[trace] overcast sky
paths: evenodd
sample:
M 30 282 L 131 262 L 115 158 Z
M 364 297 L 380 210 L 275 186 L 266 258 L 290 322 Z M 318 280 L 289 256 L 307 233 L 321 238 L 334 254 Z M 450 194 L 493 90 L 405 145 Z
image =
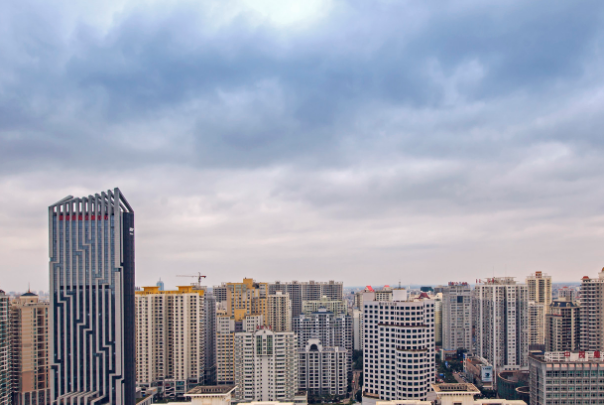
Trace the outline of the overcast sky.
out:
M 152 285 L 161 277 L 168 286 L 189 282 L 174 275 L 202 272 L 210 285 L 252 277 L 258 280 L 342 280 L 346 285 L 470 282 L 494 275 L 523 277 L 538 270 L 551 274 L 555 281 L 578 281 L 584 274 L 594 278 L 604 264 L 604 1 L 458 0 L 454 1 L 270 0 L 138 1 L 4 0 L 0 6 L 0 288 L 48 290 L 48 206 L 67 195 L 82 196 L 119 186 L 135 210 L 137 285 Z

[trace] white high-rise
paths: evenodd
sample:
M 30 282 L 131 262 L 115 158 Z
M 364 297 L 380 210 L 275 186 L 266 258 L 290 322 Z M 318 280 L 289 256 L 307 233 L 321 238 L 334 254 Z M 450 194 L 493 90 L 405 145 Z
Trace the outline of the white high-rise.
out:
M 292 332 L 274 332 L 267 327 L 259 327 L 258 329 L 248 332 L 240 332 L 235 334 L 235 383 L 237 387 L 233 397 L 239 402 L 266 401 L 273 401 L 292 402 L 298 389 L 298 348 L 296 335 Z
M 476 336 L 476 342 L 475 353 L 486 360 L 494 366 L 494 375 L 505 369 L 525 369 L 528 365 L 529 338 L 528 333 L 529 322 L 528 311 L 528 289 L 526 285 L 517 283 L 512 277 L 488 279 L 475 287 L 473 294 L 473 313 Z
M 406 290 L 392 290 L 391 301 L 375 301 L 375 295 L 366 292 L 363 297 L 364 313 L 364 337 L 363 341 L 364 363 L 364 377 L 363 396 L 374 400 L 426 399 L 432 390 L 431 385 L 435 380 L 435 333 L 434 324 L 435 302 L 430 299 L 408 299 Z
M 443 333 L 442 347 L 447 350 L 453 350 L 461 348 L 470 350 L 472 342 L 472 304 L 471 299 L 472 291 L 468 283 L 450 283 L 443 289 L 442 312 L 442 335 Z
M 345 348 L 339 347 L 323 347 L 319 339 L 310 339 L 305 346 L 299 349 L 299 388 L 306 391 L 310 395 L 331 395 L 342 396 L 346 395 L 347 383 L 347 375 L 349 371 L 348 352 Z
M 538 271 L 526 278 L 526 284 L 528 288 L 528 300 L 534 302 L 543 304 L 547 311 L 552 302 L 552 281 L 551 276 L 544 274 L 540 271 Z
M 204 290 L 193 286 L 182 286 L 174 291 L 160 291 L 159 287 L 153 286 L 136 292 L 135 299 L 136 314 L 137 384 L 150 387 L 160 382 L 165 387 L 164 396 L 172 398 L 183 396 L 191 387 L 204 382 L 205 358 L 205 313 Z

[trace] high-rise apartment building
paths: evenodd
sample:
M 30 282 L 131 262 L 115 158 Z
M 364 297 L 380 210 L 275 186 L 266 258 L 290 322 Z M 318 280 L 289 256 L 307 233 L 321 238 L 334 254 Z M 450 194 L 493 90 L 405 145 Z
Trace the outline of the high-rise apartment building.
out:
M 552 301 L 552 281 L 551 276 L 544 274 L 540 271 L 538 271 L 526 278 L 526 283 L 528 290 L 528 300 L 537 303 L 545 304 L 544 305 L 547 311 Z
M 530 405 L 564 405 L 568 404 L 581 405 L 604 404 L 604 386 L 603 382 L 604 370 L 604 364 L 601 351 L 591 351 L 567 352 L 546 352 L 542 354 L 533 354 L 529 355 L 530 373 Z
M 442 347 L 447 350 L 454 350 L 460 348 L 471 350 L 472 346 L 472 291 L 469 283 L 456 283 L 450 282 L 447 286 L 443 288 L 442 313 L 442 335 L 443 333 Z
M 11 390 L 10 365 L 10 348 L 9 325 L 9 296 L 2 290 L 0 290 L 0 405 L 11 405 Z
M 268 327 L 260 327 L 252 331 L 235 333 L 235 383 L 237 387 L 233 397 L 239 402 L 266 401 L 273 401 L 292 402 L 298 389 L 298 347 L 296 335 L 292 332 L 274 332 Z
M 51 404 L 49 377 L 49 303 L 39 301 L 38 296 L 29 292 L 22 295 L 11 303 L 10 314 L 11 369 L 12 391 L 13 405 L 24 405 L 28 404 L 47 405 Z
M 353 336 L 352 335 L 353 320 L 351 316 L 347 315 L 336 315 L 324 308 L 320 308 L 318 311 L 310 314 L 303 314 L 295 318 L 293 324 L 293 330 L 298 337 L 298 343 L 300 348 L 304 348 L 310 339 L 319 339 L 324 347 L 340 347 L 347 350 L 350 356 L 352 355 Z
M 292 331 L 292 315 L 291 302 L 289 298 L 289 294 L 278 291 L 274 294 L 267 295 L 267 312 L 266 310 L 267 317 L 266 324 L 271 327 L 272 330 L 276 332 L 287 332 Z
M 539 302 L 529 301 L 528 304 L 528 312 L 529 326 L 528 330 L 529 334 L 529 345 L 532 346 L 539 347 L 545 345 L 546 325 L 546 315 L 547 311 L 544 304 Z
M 528 306 L 528 290 L 526 285 L 517 283 L 510 277 L 488 279 L 475 287 L 472 300 L 473 304 L 472 310 L 476 335 L 476 346 L 474 352 L 494 366 L 494 375 L 503 370 L 526 368 L 528 364 L 529 341 L 528 330 L 529 325 Z
M 212 292 L 208 293 L 206 291 L 205 298 L 205 317 L 206 321 L 205 332 L 205 385 L 216 385 L 216 318 L 217 314 L 216 307 L 216 299 Z
M 348 351 L 341 347 L 324 347 L 319 339 L 309 339 L 306 345 L 299 349 L 299 388 L 306 391 L 311 396 L 320 396 L 324 395 L 345 396 L 347 392 L 347 377 L 350 370 L 348 361 L 349 355 Z
M 381 400 L 391 400 L 414 399 L 425 400 L 432 389 L 430 384 L 435 383 L 435 356 L 434 301 L 429 299 L 408 299 L 405 289 L 393 290 L 392 301 L 374 301 L 374 296 L 367 294 L 363 296 L 364 314 L 364 376 L 363 395 Z
M 240 283 L 225 283 L 227 293 L 226 304 L 226 310 L 224 314 L 217 314 L 216 323 L 216 360 L 217 384 L 233 384 L 235 380 L 235 332 L 253 332 L 256 328 L 267 324 L 267 306 L 268 284 L 256 282 L 252 279 L 246 278 Z
M 274 294 L 279 291 L 288 293 L 292 304 L 292 318 L 301 314 L 303 310 L 303 301 L 318 301 L 324 296 L 331 300 L 342 301 L 343 297 L 343 283 L 332 281 L 326 282 L 314 282 L 316 281 L 302 282 L 295 281 L 283 283 L 278 281 L 269 285 L 269 293 Z
M 579 349 L 580 337 L 580 308 L 578 304 L 564 299 L 559 299 L 552 302 L 549 312 L 546 316 L 546 321 L 545 350 L 549 352 L 568 351 L 575 351 Z
M 566 301 L 573 302 L 577 300 L 578 296 L 578 292 L 577 288 L 565 286 L 557 290 L 558 296 L 558 298 L 566 299 Z
M 302 314 L 311 314 L 318 311 L 320 308 L 324 308 L 331 312 L 335 315 L 346 315 L 348 312 L 348 306 L 346 300 L 335 300 L 331 299 L 326 296 L 322 296 L 320 300 L 313 300 L 303 301 L 303 305 Z
M 50 296 L 51 394 L 56 405 L 77 403 L 82 404 L 112 404 L 135 405 L 135 334 L 134 281 L 135 275 L 134 242 L 134 212 L 118 188 L 112 191 L 76 198 L 69 196 L 49 207 L 50 265 Z
M 215 286 L 212 288 L 212 292 L 215 298 L 217 303 L 225 302 L 226 304 L 227 298 L 227 288 L 226 283 L 223 283 L 223 284 L 219 286 Z
M 353 349 L 358 351 L 362 351 L 363 329 L 362 325 L 363 317 L 363 312 L 358 309 L 353 309 Z
M 592 279 L 586 276 L 582 278 L 581 291 L 581 310 L 580 328 L 581 326 L 580 350 L 604 351 L 604 268 L 599 274 L 598 278 Z
M 136 367 L 137 373 L 137 383 L 142 386 L 164 386 L 163 395 L 168 398 L 183 397 L 187 390 L 204 382 L 206 325 L 204 291 L 200 286 L 178 286 L 178 290 L 160 290 L 157 286 L 143 287 L 143 291 L 137 291 L 135 297 L 137 325 L 136 341 L 137 357 Z

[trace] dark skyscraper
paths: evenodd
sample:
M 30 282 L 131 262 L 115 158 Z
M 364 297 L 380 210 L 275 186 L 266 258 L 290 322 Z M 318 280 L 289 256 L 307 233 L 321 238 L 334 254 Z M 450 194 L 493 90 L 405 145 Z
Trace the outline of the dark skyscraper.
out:
M 51 331 L 51 383 L 52 395 L 57 404 L 112 404 L 135 405 L 135 343 L 134 284 L 135 277 L 134 254 L 134 212 L 118 188 L 114 190 L 79 198 L 69 196 L 49 207 Z

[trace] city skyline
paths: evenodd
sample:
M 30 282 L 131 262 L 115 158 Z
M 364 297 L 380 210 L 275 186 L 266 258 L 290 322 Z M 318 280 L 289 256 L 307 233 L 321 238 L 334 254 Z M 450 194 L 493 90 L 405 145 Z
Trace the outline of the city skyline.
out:
M 595 1 L 551 2 L 545 7 L 526 2 L 497 0 L 488 9 L 479 0 L 469 0 L 461 5 L 381 1 L 378 7 L 347 0 L 163 2 L 106 2 L 84 6 L 61 0 L 44 3 L 9 0 L 2 9 L 4 33 L 0 48 L 3 59 L 0 83 L 0 207 L 0 250 L 3 288 L 46 290 L 47 223 L 43 207 L 67 194 L 82 195 L 117 186 L 125 190 L 138 211 L 138 285 L 151 285 L 165 273 L 208 273 L 208 282 L 220 282 L 219 273 L 231 272 L 236 280 L 250 275 L 270 281 L 292 279 L 287 274 L 303 273 L 315 280 L 338 279 L 349 285 L 364 285 L 364 274 L 374 274 L 375 283 L 422 283 L 427 275 L 438 284 L 454 279 L 469 281 L 489 275 L 518 277 L 541 270 L 559 281 L 573 281 L 602 267 L 602 150 L 601 128 L 604 81 L 601 50 L 603 3 Z

